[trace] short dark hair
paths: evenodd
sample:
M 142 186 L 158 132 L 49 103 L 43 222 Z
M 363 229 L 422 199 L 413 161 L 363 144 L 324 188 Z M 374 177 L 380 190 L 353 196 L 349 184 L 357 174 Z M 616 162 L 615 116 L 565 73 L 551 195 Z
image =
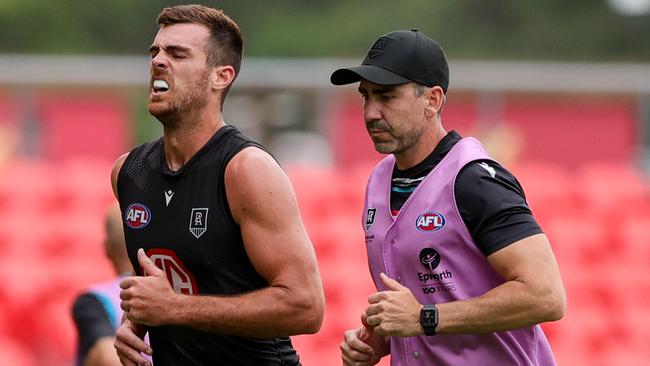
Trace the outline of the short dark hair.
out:
M 415 96 L 418 97 L 422 96 L 428 87 L 422 84 L 415 82 L 413 82 L 413 87 Z
M 208 66 L 214 67 L 228 65 L 232 66 L 235 70 L 235 78 L 239 75 L 243 50 L 243 38 L 238 25 L 220 9 L 211 8 L 201 5 L 193 4 L 191 5 L 180 5 L 164 8 L 158 16 L 157 21 L 158 25 L 161 26 L 183 23 L 194 23 L 206 26 L 210 31 L 211 36 L 205 49 Z M 230 85 L 224 92 L 224 99 L 230 87 Z

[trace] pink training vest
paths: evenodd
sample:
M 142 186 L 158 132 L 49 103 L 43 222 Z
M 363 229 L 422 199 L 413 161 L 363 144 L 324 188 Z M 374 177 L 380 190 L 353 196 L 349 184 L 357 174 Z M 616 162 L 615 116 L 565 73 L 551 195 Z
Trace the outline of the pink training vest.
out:
M 476 297 L 503 283 L 504 279 L 494 271 L 471 237 L 455 204 L 454 187 L 457 174 L 466 165 L 476 160 L 491 160 L 478 141 L 472 138 L 464 138 L 455 145 L 445 157 L 427 176 L 404 204 L 397 216 L 393 219 L 390 209 L 391 178 L 395 162 L 394 155 L 389 155 L 376 166 L 368 182 L 363 220 L 370 271 L 375 285 L 380 292 L 386 290 L 378 274 L 383 272 L 410 289 L 421 304 L 437 304 Z M 390 337 L 392 365 L 531 365 L 540 366 L 555 365 L 549 344 L 540 326 L 536 325 L 521 329 L 483 334 L 444 335 L 408 337 Z

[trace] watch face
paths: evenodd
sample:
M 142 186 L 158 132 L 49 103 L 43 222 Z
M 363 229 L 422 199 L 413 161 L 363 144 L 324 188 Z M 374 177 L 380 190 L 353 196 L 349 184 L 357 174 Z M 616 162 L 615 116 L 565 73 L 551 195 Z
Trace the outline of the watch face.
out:
M 432 336 L 436 335 L 436 330 L 438 323 L 438 313 L 437 309 L 435 305 L 424 305 L 420 313 L 420 323 L 424 331 L 425 335 Z
M 435 309 L 423 309 L 422 311 L 421 318 L 421 322 L 423 326 L 434 327 L 437 325 L 436 313 Z

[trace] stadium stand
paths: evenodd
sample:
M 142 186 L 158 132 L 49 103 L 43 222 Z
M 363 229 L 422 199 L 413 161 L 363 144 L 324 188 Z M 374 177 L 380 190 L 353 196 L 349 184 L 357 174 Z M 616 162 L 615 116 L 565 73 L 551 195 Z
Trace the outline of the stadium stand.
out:
M 74 335 L 71 321 L 67 316 L 69 303 L 76 292 L 92 281 L 110 277 L 110 268 L 101 254 L 101 210 L 91 209 L 110 200 L 110 188 L 103 187 L 109 160 L 76 160 L 56 163 L 16 161 L 12 176 L 3 176 L 0 193 L 0 277 L 21 279 L 7 282 L 1 288 L 0 347 L 16 360 L 11 365 L 68 365 L 72 358 Z M 564 189 L 570 181 L 606 179 L 613 169 L 631 172 L 627 166 L 608 166 L 598 175 L 598 167 L 584 168 L 591 173 L 538 163 L 518 167 L 534 211 L 545 212 L 543 226 L 550 238 L 564 277 L 569 303 L 567 317 L 559 322 L 544 325 L 560 364 L 606 364 L 619 357 L 634 365 L 650 359 L 650 354 L 642 344 L 650 342 L 650 331 L 639 324 L 649 308 L 650 278 L 647 269 L 650 264 L 650 215 L 641 215 L 647 208 L 635 208 L 635 214 L 611 217 L 611 205 L 585 200 L 585 193 Z M 363 199 L 361 186 L 370 166 L 362 165 L 355 169 L 288 167 L 289 176 L 294 183 L 303 215 L 317 254 L 327 300 L 326 320 L 318 335 L 295 337 L 296 346 L 301 352 L 305 365 L 325 366 L 339 363 L 338 347 L 344 330 L 357 326 L 368 295 L 374 291 L 367 270 L 359 212 Z M 639 172 L 629 174 L 627 188 L 618 193 L 643 200 L 647 185 Z M 28 201 L 29 192 L 19 190 L 30 184 L 31 193 L 47 199 Z M 52 182 L 66 180 L 53 185 L 54 194 L 38 182 Z M 24 197 L 23 205 L 12 201 L 14 194 Z M 610 317 L 612 310 L 620 315 Z
M 578 103 L 572 100 L 540 100 L 510 97 L 500 112 L 507 124 L 513 124 L 527 137 L 520 160 L 509 167 L 524 185 L 529 203 L 549 237 L 560 264 L 569 302 L 567 316 L 559 322 L 544 324 L 559 365 L 650 365 L 650 270 L 650 205 L 647 176 L 631 164 L 636 132 L 627 99 L 603 103 L 599 98 Z M 71 366 L 75 334 L 68 308 L 75 294 L 90 283 L 112 277 L 110 266 L 102 254 L 102 209 L 113 199 L 108 177 L 113 159 L 127 149 L 129 138 L 127 108 L 121 99 L 91 95 L 77 96 L 43 96 L 37 103 L 43 129 L 39 135 L 42 155 L 36 160 L 17 155 L 0 166 L 0 277 L 7 279 L 0 288 L 0 364 Z M 339 344 L 346 329 L 357 327 L 369 294 L 375 292 L 367 268 L 360 213 L 367 176 L 379 156 L 373 152 L 360 118 L 360 105 L 357 101 L 333 107 L 328 133 L 333 143 L 337 163 L 334 167 L 285 165 L 287 172 L 294 185 L 300 208 L 317 255 L 327 301 L 325 320 L 322 330 L 316 335 L 294 337 L 305 366 L 327 366 L 340 364 Z M 451 127 L 468 136 L 478 126 L 477 98 L 460 94 L 445 107 L 446 118 L 455 122 Z M 18 115 L 12 103 L 0 95 L 0 115 L 16 126 Z

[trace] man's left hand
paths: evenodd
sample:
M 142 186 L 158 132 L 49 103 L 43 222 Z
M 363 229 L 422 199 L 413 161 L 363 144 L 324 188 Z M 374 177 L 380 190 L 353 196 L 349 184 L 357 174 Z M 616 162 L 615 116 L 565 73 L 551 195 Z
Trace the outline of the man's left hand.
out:
M 367 299 L 370 305 L 366 308 L 367 322 L 373 329 L 374 334 L 392 336 L 413 336 L 425 334 L 419 322 L 421 305 L 412 293 L 411 290 L 383 273 L 381 273 L 380 278 L 388 290 L 373 294 Z

